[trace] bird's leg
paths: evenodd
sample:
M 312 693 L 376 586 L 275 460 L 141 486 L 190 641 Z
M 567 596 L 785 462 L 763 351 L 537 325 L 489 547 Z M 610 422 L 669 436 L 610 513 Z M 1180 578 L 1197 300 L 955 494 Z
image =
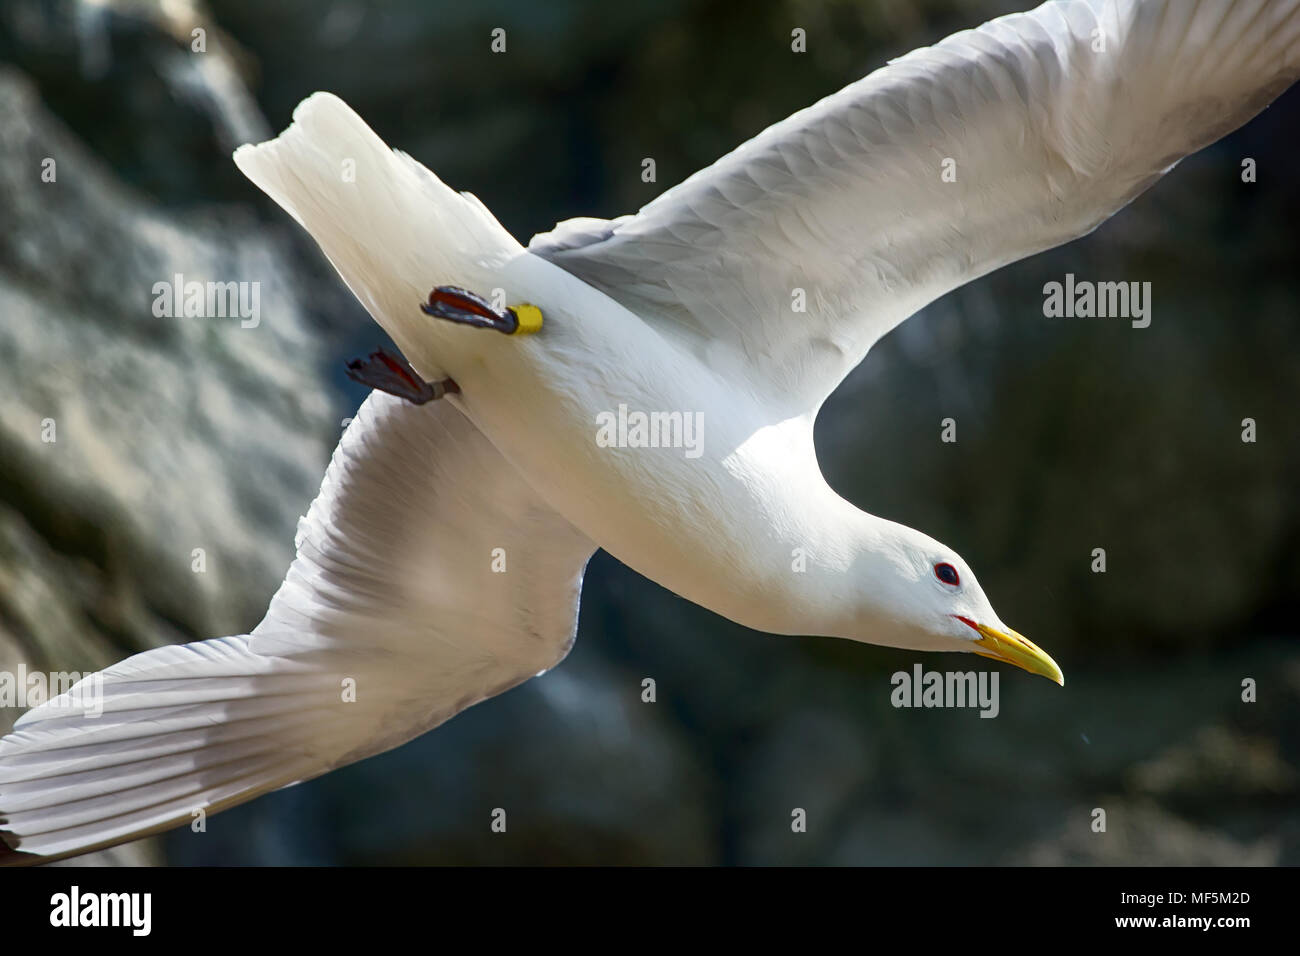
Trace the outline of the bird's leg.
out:
M 425 382 L 400 355 L 394 355 L 381 348 L 365 359 L 355 359 L 347 363 L 346 374 L 353 381 L 407 400 L 417 405 L 438 399 L 449 393 L 459 393 L 460 389 L 456 382 L 449 378 L 433 383 Z
M 431 292 L 427 303 L 420 307 L 427 314 L 454 322 L 480 328 L 493 329 L 507 335 L 536 333 L 542 327 L 542 315 L 539 307 L 526 303 L 499 311 L 483 298 L 469 291 L 451 286 L 438 286 Z

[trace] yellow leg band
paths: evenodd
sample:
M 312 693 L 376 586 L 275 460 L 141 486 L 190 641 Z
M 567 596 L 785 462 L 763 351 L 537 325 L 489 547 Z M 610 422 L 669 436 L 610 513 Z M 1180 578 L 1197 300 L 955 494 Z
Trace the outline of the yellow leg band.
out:
M 513 334 L 530 334 L 535 333 L 541 329 L 543 322 L 541 310 L 535 306 L 527 303 L 512 307 L 518 321 L 518 327 Z

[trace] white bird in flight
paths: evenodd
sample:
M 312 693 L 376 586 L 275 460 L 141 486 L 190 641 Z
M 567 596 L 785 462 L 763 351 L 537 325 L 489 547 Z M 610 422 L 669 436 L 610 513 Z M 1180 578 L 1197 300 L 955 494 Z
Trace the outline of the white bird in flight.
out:
M 761 632 L 826 635 L 915 650 L 975 652 L 1063 682 L 1053 659 L 1000 621 L 965 560 L 923 533 L 857 510 L 826 485 L 814 456 L 813 423 L 820 405 L 881 336 L 940 295 L 998 267 L 1090 232 L 1186 156 L 1242 124 L 1289 86 L 1299 73 L 1300 15 L 1296 0 L 1074 0 L 1004 17 L 905 56 L 772 127 L 628 217 L 568 220 L 523 248 L 472 195 L 454 192 L 417 161 L 391 149 L 340 99 L 320 92 L 303 101 L 279 138 L 235 152 L 236 165 L 306 229 L 406 359 L 379 352 L 349 368 L 375 387 L 344 434 L 297 537 L 297 556 L 261 623 L 249 634 L 144 651 L 25 714 L 0 744 L 0 858 L 21 864 L 74 855 L 166 829 L 399 745 L 476 703 L 556 666 L 573 643 L 583 568 L 597 546 L 683 597 Z M 620 409 L 702 416 L 705 429 L 697 458 L 671 447 L 611 447 L 596 440 L 598 415 Z M 794 290 L 804 290 L 807 311 L 792 310 Z

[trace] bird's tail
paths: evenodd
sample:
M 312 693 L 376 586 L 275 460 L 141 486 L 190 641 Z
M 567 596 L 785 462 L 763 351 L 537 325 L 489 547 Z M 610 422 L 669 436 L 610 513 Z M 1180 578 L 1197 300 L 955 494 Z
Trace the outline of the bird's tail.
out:
M 429 324 L 417 309 L 434 285 L 482 286 L 495 275 L 503 263 L 521 252 L 521 247 L 473 195 L 452 190 L 431 171 L 403 152 L 391 150 L 347 104 L 332 94 L 318 91 L 297 105 L 292 124 L 276 138 L 260 144 L 240 146 L 232 157 L 241 171 L 289 213 L 312 235 L 353 293 L 410 357 L 411 329 Z

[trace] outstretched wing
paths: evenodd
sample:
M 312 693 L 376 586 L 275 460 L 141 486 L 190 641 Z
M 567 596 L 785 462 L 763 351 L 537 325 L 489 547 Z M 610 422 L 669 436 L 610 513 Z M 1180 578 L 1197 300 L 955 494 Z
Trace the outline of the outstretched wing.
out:
M 529 250 L 561 266 L 702 351 L 726 343 L 738 350 L 763 390 L 789 395 L 798 410 L 817 407 L 881 336 L 936 297 L 997 267 L 1087 233 L 1153 183 L 1178 160 L 1246 122 L 1300 74 L 1300 10 L 1295 0 L 1070 0 L 1001 18 L 901 58 L 776 125 L 645 206 L 639 213 L 612 221 L 573 219 L 532 240 Z M 803 290 L 807 312 L 795 312 L 797 290 Z
M 375 391 L 342 436 L 317 498 L 298 527 L 297 556 L 262 622 L 249 634 L 146 651 L 86 679 L 66 694 L 27 713 L 0 743 L 0 862 L 35 862 L 80 853 L 188 822 L 200 808 L 209 813 L 400 744 L 474 704 L 557 664 L 574 638 L 582 571 L 595 546 L 543 503 L 482 434 L 446 400 L 417 407 Z

